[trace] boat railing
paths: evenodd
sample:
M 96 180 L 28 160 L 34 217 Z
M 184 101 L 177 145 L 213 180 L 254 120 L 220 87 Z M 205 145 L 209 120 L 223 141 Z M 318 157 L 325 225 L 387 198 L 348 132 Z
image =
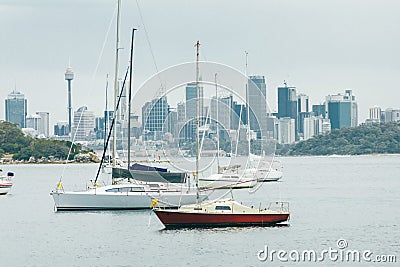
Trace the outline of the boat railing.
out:
M 275 201 L 277 202 L 270 202 L 268 208 L 266 209 L 276 211 L 283 213 L 289 212 L 289 202 Z

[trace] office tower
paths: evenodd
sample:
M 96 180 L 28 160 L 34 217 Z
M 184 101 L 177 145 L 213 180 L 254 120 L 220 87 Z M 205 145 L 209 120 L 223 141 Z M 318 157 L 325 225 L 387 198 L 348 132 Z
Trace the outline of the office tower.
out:
M 31 128 L 35 130 L 37 136 L 39 133 L 39 129 L 41 121 L 41 117 L 39 115 L 35 114 L 31 114 L 26 117 L 26 128 Z
M 217 100 L 216 97 L 212 97 L 210 105 L 211 113 L 211 120 L 213 125 L 217 122 L 218 122 L 220 130 L 225 129 L 223 130 L 237 129 L 238 125 L 238 124 L 234 125 L 233 122 L 235 119 L 236 115 L 233 109 L 233 97 L 231 94 L 230 96 L 224 97 L 219 97 Z M 218 118 L 217 115 L 217 104 L 218 106 Z
M 233 123 L 234 127 L 238 128 L 239 123 L 239 119 L 241 120 L 241 124 L 244 125 L 248 124 L 247 123 L 247 112 L 246 105 L 244 104 L 238 104 L 235 100 L 233 103 L 233 108 L 236 115 L 234 117 L 235 119 Z
M 344 95 L 339 94 L 335 95 L 328 95 L 326 98 L 326 104 L 328 113 L 328 117 L 330 120 L 332 129 L 338 129 L 344 127 L 354 127 L 358 125 L 358 117 L 357 102 L 355 101 L 355 97 L 352 93 L 352 90 L 346 90 Z
M 400 109 L 387 108 L 383 113 L 382 117 L 384 117 L 384 121 L 387 122 L 400 121 Z
M 369 118 L 371 122 L 374 122 L 379 123 L 381 120 L 381 108 L 378 106 L 374 106 L 369 108 Z
M 186 87 L 186 120 L 191 120 L 195 119 L 196 113 L 196 95 L 197 97 L 196 88 L 196 83 L 188 83 Z M 203 88 L 200 84 L 198 88 L 199 89 L 198 96 L 199 97 L 198 104 L 199 111 L 198 114 L 199 119 L 202 121 L 203 115 L 204 105 Z
M 180 122 L 184 122 L 186 119 L 186 114 L 185 103 L 181 102 L 180 101 L 177 105 L 177 121 Z
M 38 131 L 39 135 L 42 135 L 47 138 L 48 136 L 49 138 L 50 134 L 49 127 L 50 129 L 49 122 L 49 112 L 37 112 L 35 113 L 41 117 L 41 118 Z
M 54 135 L 57 136 L 68 136 L 68 122 L 62 121 L 58 122 L 54 125 Z
M 145 103 L 142 108 L 142 125 L 145 136 L 146 139 L 157 140 L 162 140 L 163 133 L 166 129 L 164 128 L 168 114 L 168 105 L 166 96 L 162 96 Z
M 176 109 L 174 108 L 168 108 L 168 114 L 166 124 L 167 128 L 167 132 L 171 133 L 173 137 L 177 136 L 176 128 L 177 128 L 178 117 L 178 113 Z
M 266 84 L 264 76 L 249 76 L 248 85 L 248 91 L 246 96 L 247 106 L 247 110 L 250 110 L 249 116 L 250 120 L 250 129 L 255 131 L 257 134 L 257 138 L 259 139 L 263 138 L 265 134 L 261 133 L 266 131 L 266 113 L 267 115 L 266 105 L 267 101 L 266 96 Z
M 22 93 L 19 92 L 14 90 L 10 93 L 5 101 L 5 113 L 6 121 L 17 124 L 18 128 L 24 128 L 26 127 L 27 105 L 27 101 Z
M 330 123 L 329 119 L 325 119 L 321 116 L 311 116 L 309 117 L 304 119 L 304 131 L 303 140 L 307 140 L 312 137 L 329 132 L 331 129 Z
M 296 87 L 288 87 L 286 82 L 284 82 L 284 86 L 282 87 L 278 87 L 278 109 L 277 118 L 281 119 L 282 118 L 291 118 L 295 120 L 295 132 L 296 138 L 297 140 L 298 132 L 298 109 L 297 104 L 298 106 L 298 101 L 296 91 Z
M 310 117 L 309 102 L 309 98 L 307 95 L 303 94 L 299 94 L 297 97 L 298 101 L 297 99 L 298 105 L 297 103 L 298 113 L 298 132 L 302 135 L 303 135 L 303 131 L 304 119 Z
M 278 119 L 278 143 L 281 144 L 290 144 L 294 142 L 295 142 L 295 119 L 293 119 L 288 117 L 285 117 Z
M 321 117 L 326 118 L 326 105 L 324 104 L 315 104 L 317 105 L 312 105 L 312 109 L 313 115 L 318 117 L 319 116 L 323 116 Z
M 94 133 L 95 125 L 95 117 L 93 111 L 89 111 L 87 107 L 85 106 L 81 106 L 74 114 L 74 121 L 72 134 L 72 138 L 73 138 L 77 141 L 89 141 L 93 139 L 94 137 L 95 131 Z
M 196 98 L 198 95 L 198 111 L 197 113 L 199 121 L 199 126 L 203 125 L 204 119 L 204 115 L 203 113 L 204 109 L 204 105 L 203 88 L 200 84 L 198 87 L 198 94 L 196 91 L 196 84 L 197 83 L 193 82 L 186 85 L 186 96 L 185 109 L 186 115 L 185 124 L 183 127 L 183 139 L 192 141 L 196 140 L 195 136 L 196 130 L 195 117 L 196 119 Z M 182 134 L 182 129 L 181 132 Z
M 65 73 L 65 80 L 67 81 L 68 85 L 68 124 L 69 130 L 68 128 L 68 133 L 70 133 L 72 128 L 72 104 L 71 93 L 72 81 L 74 78 L 74 73 L 71 67 L 68 67 Z

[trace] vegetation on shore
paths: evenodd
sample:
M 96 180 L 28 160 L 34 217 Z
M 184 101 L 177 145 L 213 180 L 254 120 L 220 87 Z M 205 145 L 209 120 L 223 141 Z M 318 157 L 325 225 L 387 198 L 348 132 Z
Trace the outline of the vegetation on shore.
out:
M 365 125 L 365 124 L 352 128 L 347 128 L 335 129 L 324 135 L 319 135 L 307 140 L 291 145 L 277 147 L 277 154 L 282 155 L 291 155 L 295 156 L 308 155 L 351 155 L 374 154 L 391 154 L 400 153 L 400 123 L 396 122 L 392 122 L 388 123 L 378 123 L 370 125 Z
M 69 150 L 72 144 L 71 153 L 68 159 L 73 159 L 82 153 L 87 153 L 91 151 L 83 150 L 81 144 L 73 144 L 69 141 L 63 141 L 43 139 L 36 139 L 29 136 L 25 136 L 23 132 L 14 124 L 4 121 L 0 121 L 0 157 L 7 155 L 11 155 L 12 159 L 18 161 L 30 161 L 36 162 L 37 160 L 46 161 L 53 161 L 66 160 Z

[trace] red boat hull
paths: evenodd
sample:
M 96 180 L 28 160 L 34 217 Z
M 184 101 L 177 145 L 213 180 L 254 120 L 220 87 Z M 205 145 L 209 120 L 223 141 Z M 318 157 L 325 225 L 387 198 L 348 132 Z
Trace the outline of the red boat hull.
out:
M 214 227 L 237 226 L 268 226 L 287 221 L 289 218 L 289 214 L 245 214 L 223 213 L 193 213 L 177 212 L 165 210 L 155 210 L 155 213 L 166 228 L 193 227 Z

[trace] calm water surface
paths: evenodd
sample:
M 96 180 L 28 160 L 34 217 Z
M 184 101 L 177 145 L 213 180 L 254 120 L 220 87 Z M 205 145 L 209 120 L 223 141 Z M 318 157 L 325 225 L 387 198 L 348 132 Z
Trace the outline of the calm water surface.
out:
M 2 230 L 0 234 L 1 266 L 294 266 L 398 266 L 400 259 L 400 156 L 358 156 L 354 157 L 313 157 L 281 158 L 284 168 L 284 177 L 281 182 L 266 184 L 253 195 L 246 190 L 235 191 L 234 195 L 237 200 L 256 205 L 276 200 L 290 201 L 291 215 L 290 227 L 269 227 L 205 229 L 165 230 L 154 214 L 149 211 L 99 212 L 54 212 L 52 199 L 49 194 L 63 174 L 64 188 L 72 190 L 84 189 L 88 180 L 92 179 L 97 169 L 97 165 L 44 165 L 1 165 L 4 171 L 15 171 L 14 185 L 9 195 L 0 197 L 0 211 Z M 357 263 L 325 261 L 318 263 L 308 263 L 281 262 L 277 260 L 260 262 L 256 253 L 267 245 L 270 250 L 300 251 L 313 249 L 317 252 L 330 247 L 337 249 L 336 241 L 341 238 L 347 241 L 348 249 L 359 250 L 370 250 L 376 254 L 397 255 L 397 263 Z

